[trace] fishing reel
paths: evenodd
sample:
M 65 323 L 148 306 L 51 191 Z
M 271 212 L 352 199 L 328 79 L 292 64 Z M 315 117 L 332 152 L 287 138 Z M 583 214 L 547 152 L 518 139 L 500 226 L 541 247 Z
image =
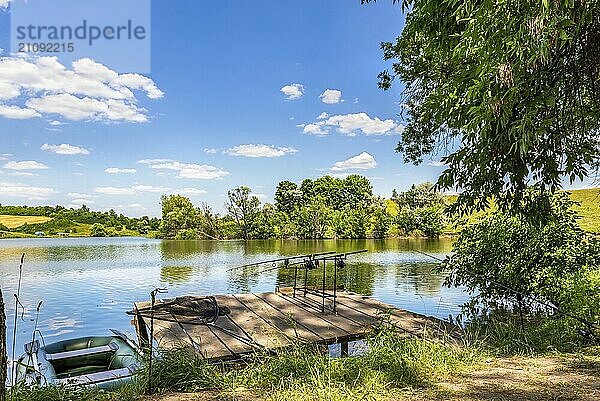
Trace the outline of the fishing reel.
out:
M 346 266 L 346 262 L 342 259 L 340 258 L 336 258 L 335 261 L 336 266 L 338 269 L 343 268 Z
M 314 270 L 319 268 L 319 261 L 317 260 L 307 260 L 305 263 L 305 268 L 308 270 Z

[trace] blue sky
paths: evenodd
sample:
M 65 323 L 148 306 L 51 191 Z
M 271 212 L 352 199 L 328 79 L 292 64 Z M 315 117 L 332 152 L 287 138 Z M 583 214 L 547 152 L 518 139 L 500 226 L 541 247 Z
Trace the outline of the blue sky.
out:
M 160 215 L 160 194 L 182 192 L 196 203 L 204 201 L 221 211 L 228 189 L 247 184 L 264 201 L 271 201 L 278 181 L 357 173 L 371 178 L 375 193 L 388 197 L 393 188 L 404 189 L 414 183 L 436 179 L 442 168 L 426 161 L 421 167 L 406 165 L 394 150 L 403 126 L 399 114 L 400 84 L 385 93 L 377 88 L 377 74 L 389 65 L 382 60 L 379 42 L 392 39 L 401 31 L 404 19 L 399 7 L 385 1 L 361 7 L 360 1 L 193 1 L 152 1 L 151 72 L 142 74 L 113 67 L 109 62 L 91 57 L 77 62 L 17 57 L 5 51 L 0 62 L 0 204 L 60 204 L 77 206 L 84 202 L 92 209 L 115 209 L 131 215 Z M 0 11 L 0 48 L 9 49 L 9 11 Z

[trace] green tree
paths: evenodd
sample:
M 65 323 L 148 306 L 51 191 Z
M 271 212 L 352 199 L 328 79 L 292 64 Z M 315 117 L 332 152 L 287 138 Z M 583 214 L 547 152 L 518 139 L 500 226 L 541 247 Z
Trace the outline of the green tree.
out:
M 289 181 L 281 181 L 277 186 L 275 193 L 275 207 L 280 211 L 287 213 L 292 213 L 294 209 L 300 205 L 302 200 L 302 192 L 296 183 Z
M 104 225 L 103 225 L 99 223 L 94 223 L 96 224 L 93 224 L 90 230 L 90 236 L 93 237 L 106 237 L 107 235 L 107 231 Z
M 198 222 L 197 210 L 192 203 L 189 198 L 179 195 L 163 195 L 161 198 L 162 214 L 162 222 L 160 226 L 161 236 L 168 238 L 175 238 L 180 231 L 186 231 L 189 237 L 189 233 L 197 228 Z
M 242 186 L 229 191 L 228 192 L 228 201 L 225 206 L 230 216 L 235 222 L 242 236 L 242 238 L 246 240 L 251 238 L 251 234 L 260 210 L 260 203 L 259 199 L 251 194 L 250 188 Z
M 201 234 L 204 238 L 209 239 L 221 239 L 223 235 L 221 231 L 221 227 L 219 215 L 213 212 L 211 207 L 207 203 L 203 202 L 197 210 L 197 214 L 199 217 L 199 221 Z
M 413 184 L 408 191 L 398 193 L 395 189 L 393 191 L 392 200 L 397 203 L 400 209 L 406 207 L 412 209 L 442 205 L 444 204 L 444 195 L 435 189 L 433 184 L 429 182 L 425 182 L 417 185 Z
M 374 208 L 373 215 L 373 229 L 372 233 L 374 238 L 386 238 L 387 234 L 392 221 L 392 217 L 388 214 L 387 210 L 387 206 L 383 200 L 379 200 Z
M 397 148 L 407 162 L 421 163 L 424 157 L 440 150 L 449 152 L 442 160 L 447 167 L 436 183 L 443 189 L 463 188 L 454 207 L 462 211 L 485 208 L 490 198 L 495 197 L 501 209 L 518 210 L 529 182 L 554 192 L 565 175 L 571 180 L 588 176 L 590 168 L 598 170 L 600 162 L 600 87 L 598 78 L 600 74 L 600 1 L 478 1 L 402 0 L 402 7 L 407 11 L 405 27 L 396 41 L 382 44 L 384 60 L 393 60 L 393 67 L 379 75 L 380 88 L 389 89 L 395 77 L 403 82 L 402 111 L 407 123 Z
M 361 238 L 366 238 L 370 225 L 370 213 L 364 207 L 352 208 L 349 207 L 342 210 L 334 211 L 332 214 L 331 224 L 334 234 L 338 238 L 348 238 L 352 239 Z
M 428 182 L 416 185 L 412 185 L 410 189 L 404 192 L 393 191 L 392 199 L 398 206 L 399 211 L 395 219 L 397 225 L 400 232 L 404 235 L 415 235 L 431 237 L 436 237 L 441 234 L 446 220 L 444 195 L 434 189 L 434 185 Z
M 298 229 L 297 235 L 302 238 L 323 238 L 325 237 L 330 224 L 332 211 L 328 208 L 324 199 L 322 196 L 317 196 L 307 205 L 302 207 L 297 213 L 296 217 Z
M 275 237 L 276 233 L 277 211 L 273 205 L 266 203 L 262 208 L 258 214 L 251 235 L 254 238 L 266 239 Z
M 472 301 L 490 307 L 521 301 L 520 297 L 514 290 L 560 306 L 572 304 L 576 294 L 582 306 L 596 301 L 594 308 L 585 308 L 589 311 L 595 308 L 596 319 L 600 310 L 600 300 L 596 293 L 600 288 L 600 280 L 596 279 L 595 290 L 588 287 L 589 293 L 578 291 L 579 284 L 593 273 L 600 279 L 600 242 L 579 228 L 572 202 L 565 192 L 552 196 L 542 193 L 530 191 L 526 195 L 524 208 L 537 207 L 534 203 L 545 197 L 550 207 L 544 222 L 533 222 L 497 211 L 486 216 L 481 221 L 464 228 L 453 247 L 453 254 L 443 262 L 443 269 L 449 273 L 446 283 L 450 285 L 465 285 L 470 292 L 477 292 Z

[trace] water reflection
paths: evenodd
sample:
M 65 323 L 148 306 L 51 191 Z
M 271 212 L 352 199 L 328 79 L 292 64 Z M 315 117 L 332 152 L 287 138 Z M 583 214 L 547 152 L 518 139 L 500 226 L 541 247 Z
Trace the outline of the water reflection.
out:
M 161 266 L 161 281 L 171 284 L 179 283 L 189 281 L 192 277 L 194 268 L 191 266 L 182 266 L 173 265 L 169 266 Z
M 235 266 L 283 256 L 331 251 L 347 252 L 368 248 L 368 253 L 352 256 L 345 267 L 339 271 L 338 283 L 351 291 L 375 297 L 385 302 L 418 312 L 446 317 L 468 298 L 462 289 L 449 289 L 441 287 L 444 277 L 435 271 L 431 258 L 413 251 L 416 249 L 442 257 L 451 250 L 450 240 L 301 240 L 235 241 L 163 241 L 140 238 L 66 238 L 61 239 L 36 239 L 0 240 L 0 281 L 7 306 L 7 316 L 12 317 L 18 274 L 18 263 L 21 253 L 26 253 L 21 299 L 25 307 L 24 322 L 19 323 L 17 341 L 19 351 L 31 334 L 36 304 L 43 299 L 39 326 L 45 336 L 57 340 L 77 336 L 104 334 L 112 327 L 134 335 L 125 311 L 131 308 L 133 302 L 148 299 L 150 291 L 156 287 L 168 287 L 168 297 L 190 294 L 201 295 L 224 293 L 259 292 L 273 291 L 275 287 L 293 285 L 294 269 L 276 269 L 264 272 L 271 266 L 230 269 Z M 322 269 L 308 273 L 308 285 L 321 285 Z M 333 286 L 333 268 L 327 270 L 327 284 Z M 12 335 L 12 321 L 10 317 L 8 334 Z

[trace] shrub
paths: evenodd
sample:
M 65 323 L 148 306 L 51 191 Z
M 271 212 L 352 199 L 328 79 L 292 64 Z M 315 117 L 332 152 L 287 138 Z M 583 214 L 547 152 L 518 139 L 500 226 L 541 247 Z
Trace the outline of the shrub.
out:
M 547 207 L 543 220 L 528 220 L 521 216 L 508 215 L 497 211 L 485 217 L 480 221 L 465 228 L 453 247 L 453 255 L 443 263 L 442 269 L 450 273 L 446 285 L 465 285 L 470 292 L 477 292 L 470 305 L 484 306 L 482 311 L 514 306 L 522 301 L 522 294 L 535 297 L 577 315 L 585 314 L 589 318 L 597 320 L 600 298 L 598 294 L 600 261 L 600 242 L 579 228 L 576 215 L 573 211 L 573 203 L 565 192 L 553 196 L 531 190 L 529 194 L 530 204 L 523 205 L 525 209 Z M 540 306 L 534 302 L 531 307 Z
M 93 237 L 106 237 L 107 235 L 107 231 L 103 224 L 98 223 L 94 223 L 96 224 L 93 224 L 90 230 L 90 236 Z

